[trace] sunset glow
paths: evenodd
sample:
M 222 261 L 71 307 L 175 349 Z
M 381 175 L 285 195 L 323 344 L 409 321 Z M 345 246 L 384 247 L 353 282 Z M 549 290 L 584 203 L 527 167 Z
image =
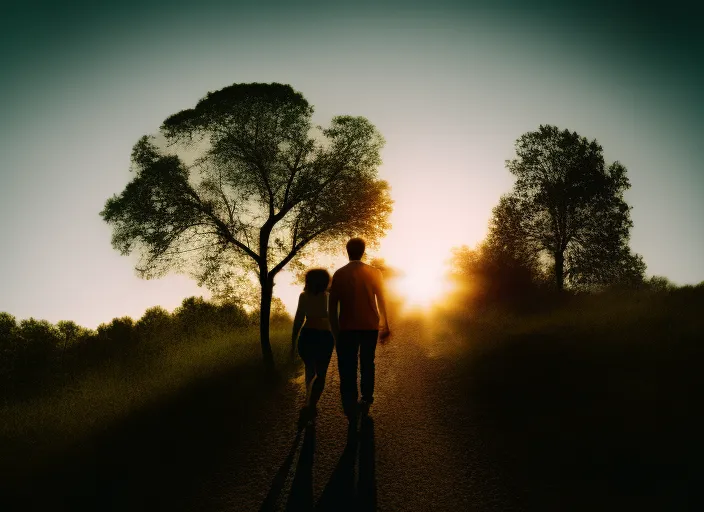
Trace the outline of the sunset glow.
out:
M 704 238 L 693 219 L 704 217 L 704 176 L 699 167 L 701 88 L 697 30 L 680 28 L 670 36 L 659 18 L 648 19 L 648 10 L 629 10 L 604 17 L 583 16 L 563 2 L 554 12 L 526 7 L 473 9 L 470 2 L 435 2 L 419 8 L 338 3 L 303 10 L 298 4 L 242 7 L 237 1 L 206 9 L 186 3 L 136 12 L 129 2 L 107 2 L 88 10 L 75 6 L 75 12 L 58 4 L 50 9 L 16 3 L 2 33 L 5 48 L 17 49 L 2 56 L 5 80 L 0 82 L 3 122 L 0 128 L 0 230 L 3 239 L 0 308 L 20 319 L 72 320 L 91 329 L 118 316 L 138 317 L 157 304 L 171 311 L 189 296 L 210 297 L 209 290 L 175 268 L 162 278 L 144 281 L 135 273 L 136 258 L 122 256 L 110 245 L 111 229 L 98 215 L 108 198 L 121 192 L 132 178 L 129 155 L 141 136 L 156 133 L 166 117 L 193 106 L 208 93 L 236 83 L 289 83 L 314 106 L 313 124 L 327 127 L 336 115 L 364 116 L 385 138 L 378 174 L 388 183 L 394 203 L 388 233 L 368 253 L 403 273 L 397 292 L 418 307 L 448 295 L 443 269 L 453 247 L 474 247 L 485 238 L 492 209 L 514 183 L 504 163 L 515 156 L 514 142 L 522 134 L 546 122 L 599 141 L 609 162 L 617 160 L 627 166 L 631 187 L 627 195 L 634 225 L 629 246 L 646 260 L 648 275 L 663 275 L 678 284 L 696 284 L 704 280 Z M 302 287 L 287 269 L 277 276 L 275 293 L 293 313 Z M 342 240 L 331 265 L 324 260 L 305 262 L 334 270 L 347 262 Z
M 375 258 L 382 258 L 389 267 L 398 277 L 386 279 L 386 285 L 389 296 L 395 296 L 402 300 L 404 309 L 408 311 L 420 309 L 424 310 L 446 301 L 452 287 L 446 276 L 449 269 L 446 257 L 454 241 L 449 237 L 446 242 L 448 248 L 426 255 L 416 254 L 411 240 L 404 242 L 392 233 L 381 242 L 379 250 L 370 252 L 364 260 L 368 261 Z M 303 289 L 302 284 L 296 281 L 290 272 L 282 272 L 275 288 L 275 293 L 282 301 L 291 315 L 295 312 L 299 295 Z M 344 248 L 332 261 L 321 258 L 321 265 L 330 268 L 331 272 L 347 263 L 347 259 L 344 255 Z
M 419 308 L 426 308 L 438 302 L 442 301 L 449 287 L 442 268 L 423 267 L 412 273 L 404 276 L 398 279 L 397 286 L 398 292 L 405 301 L 405 306 L 410 309 Z

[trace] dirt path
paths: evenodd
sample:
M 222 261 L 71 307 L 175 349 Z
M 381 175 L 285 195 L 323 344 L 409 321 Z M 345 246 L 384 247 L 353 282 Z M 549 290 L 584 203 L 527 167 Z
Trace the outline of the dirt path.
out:
M 350 433 L 339 403 L 339 382 L 335 355 L 331 363 L 326 389 L 319 405 L 319 417 L 315 429 L 298 430 L 297 419 L 304 392 L 302 376 L 273 388 L 265 403 L 237 403 L 232 397 L 248 396 L 236 377 L 226 376 L 208 383 L 156 411 L 150 411 L 111 430 L 41 478 L 14 489 L 19 511 L 41 508 L 80 510 L 380 510 L 440 511 L 512 509 L 510 495 L 486 454 L 457 380 L 453 337 L 435 334 L 418 324 L 399 325 L 391 341 L 377 349 L 377 387 L 371 416 Z
M 302 376 L 286 385 L 285 407 L 271 412 L 271 423 L 264 424 L 245 459 L 218 476 L 218 485 L 207 490 L 212 508 L 219 510 L 435 510 L 507 510 L 512 508 L 501 480 L 486 457 L 459 389 L 454 368 L 453 340 L 435 336 L 417 324 L 407 324 L 394 333 L 392 341 L 377 348 L 377 386 L 370 419 L 359 423 L 356 432 L 350 433 L 339 402 L 339 382 L 336 356 L 331 362 L 326 389 L 319 405 L 319 417 L 315 427 L 298 434 L 291 403 L 301 406 L 304 394 Z

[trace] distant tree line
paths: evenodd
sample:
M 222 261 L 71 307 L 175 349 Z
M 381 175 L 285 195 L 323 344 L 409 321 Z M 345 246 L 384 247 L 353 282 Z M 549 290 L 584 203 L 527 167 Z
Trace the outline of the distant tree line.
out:
M 10 313 L 0 312 L 0 402 L 23 400 L 65 384 L 92 370 L 99 370 L 107 364 L 147 365 L 157 355 L 176 345 L 235 331 L 259 328 L 259 311 L 247 311 L 240 303 L 232 302 L 213 303 L 198 297 L 189 297 L 172 314 L 159 306 L 149 308 L 137 322 L 129 317 L 114 318 L 111 322 L 99 325 L 95 330 L 85 328 L 72 321 L 61 321 L 56 324 L 32 318 L 19 321 Z M 277 325 L 290 320 L 280 299 L 274 299 L 272 306 L 272 324 Z

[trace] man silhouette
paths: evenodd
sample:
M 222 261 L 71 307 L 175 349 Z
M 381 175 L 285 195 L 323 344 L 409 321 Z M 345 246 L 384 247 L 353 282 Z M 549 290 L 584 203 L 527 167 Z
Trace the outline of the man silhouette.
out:
M 365 241 L 360 238 L 352 238 L 347 243 L 346 247 L 350 262 L 334 273 L 330 291 L 328 312 L 332 331 L 335 338 L 340 380 L 340 389 L 343 409 L 350 422 L 356 421 L 358 411 L 363 415 L 367 414 L 373 401 L 375 373 L 375 352 L 378 338 L 385 339 L 390 335 L 385 299 L 383 280 L 380 270 L 361 261 L 365 248 Z M 362 398 L 358 405 L 357 374 L 358 359 L 360 370 L 360 384 Z

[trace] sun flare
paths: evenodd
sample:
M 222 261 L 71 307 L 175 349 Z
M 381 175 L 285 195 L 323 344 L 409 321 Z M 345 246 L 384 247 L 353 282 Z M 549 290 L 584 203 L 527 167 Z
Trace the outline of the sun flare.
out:
M 417 308 L 426 309 L 444 300 L 446 295 L 449 290 L 449 284 L 442 267 L 434 268 L 426 266 L 414 269 L 406 273 L 398 279 L 397 288 L 399 293 L 405 301 L 405 305 L 410 308 Z

